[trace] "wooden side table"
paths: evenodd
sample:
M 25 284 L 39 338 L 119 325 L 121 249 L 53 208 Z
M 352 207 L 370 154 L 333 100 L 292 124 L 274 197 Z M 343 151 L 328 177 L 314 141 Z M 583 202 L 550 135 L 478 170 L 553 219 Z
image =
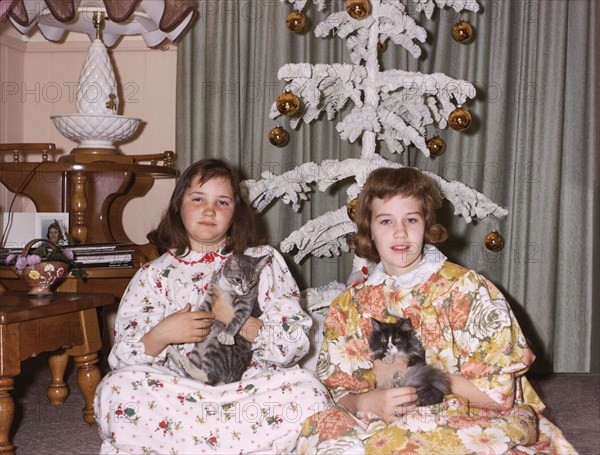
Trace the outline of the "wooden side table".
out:
M 63 404 L 69 392 L 64 380 L 64 375 L 69 357 L 72 356 L 77 367 L 77 381 L 86 404 L 83 410 L 83 418 L 89 425 L 94 425 L 93 398 L 101 376 L 98 366 L 98 352 L 101 347 L 101 335 L 99 329 L 96 308 L 113 304 L 115 299 L 111 293 L 56 293 L 49 297 L 42 298 L 32 297 L 23 292 L 13 291 L 0 292 L 0 454 L 14 454 L 14 448 L 8 436 L 14 415 L 14 401 L 9 392 L 14 389 L 14 378 L 19 375 L 21 361 L 43 352 L 52 352 L 49 359 L 52 380 L 46 392 L 51 404 Z

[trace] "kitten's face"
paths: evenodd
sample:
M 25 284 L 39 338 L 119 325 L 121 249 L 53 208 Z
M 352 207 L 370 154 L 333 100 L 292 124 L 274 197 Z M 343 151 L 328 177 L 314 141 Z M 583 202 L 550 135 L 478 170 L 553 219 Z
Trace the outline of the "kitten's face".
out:
M 248 276 L 238 271 L 236 271 L 226 276 L 232 287 L 237 295 L 245 295 L 256 285 L 257 281 L 257 277 L 252 276 Z
M 411 348 L 411 333 L 403 329 L 401 324 L 397 323 L 384 323 L 376 321 L 373 324 L 373 330 L 369 342 L 370 347 L 375 357 L 378 358 L 388 355 L 407 355 Z
M 232 255 L 225 264 L 223 271 L 223 275 L 230 284 L 234 290 L 235 294 L 240 296 L 248 294 L 258 283 L 261 270 L 268 260 L 268 256 L 257 258 L 244 255 Z
M 373 359 L 381 359 L 387 356 L 407 356 L 410 358 L 414 356 L 420 357 L 423 355 L 421 346 L 419 341 L 413 330 L 410 319 L 406 319 L 400 318 L 396 323 L 386 323 L 371 319 L 372 325 L 372 332 L 369 341 L 369 346 L 372 352 Z

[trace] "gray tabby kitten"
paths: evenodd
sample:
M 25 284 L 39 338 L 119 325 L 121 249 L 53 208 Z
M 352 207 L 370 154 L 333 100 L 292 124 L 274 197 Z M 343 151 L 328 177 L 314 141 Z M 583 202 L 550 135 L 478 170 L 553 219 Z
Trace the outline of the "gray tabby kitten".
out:
M 168 355 L 177 364 L 191 377 L 212 386 L 219 384 L 225 384 L 235 382 L 240 380 L 252 357 L 251 343 L 238 334 L 242 326 L 250 316 L 258 317 L 262 313 L 257 303 L 259 274 L 269 260 L 270 256 L 255 257 L 233 253 L 225 262 L 221 269 L 210 282 L 205 300 L 197 310 L 210 312 L 212 308 L 213 293 L 217 287 L 219 295 L 236 310 L 231 322 L 226 325 L 214 319 L 209 337 L 204 341 L 196 344 L 187 358 L 181 355 L 174 346 L 168 346 Z
M 385 363 L 392 363 L 395 356 L 403 356 L 408 358 L 407 368 L 406 372 L 397 371 L 391 384 L 385 384 L 384 386 L 394 387 L 411 386 L 416 388 L 418 397 L 417 404 L 421 406 L 431 405 L 442 402 L 445 394 L 450 393 L 450 383 L 444 372 L 425 363 L 425 352 L 413 329 L 410 319 L 399 318 L 396 323 L 384 323 L 371 318 L 373 330 L 369 339 L 369 346 L 372 352 L 373 360 L 380 359 Z

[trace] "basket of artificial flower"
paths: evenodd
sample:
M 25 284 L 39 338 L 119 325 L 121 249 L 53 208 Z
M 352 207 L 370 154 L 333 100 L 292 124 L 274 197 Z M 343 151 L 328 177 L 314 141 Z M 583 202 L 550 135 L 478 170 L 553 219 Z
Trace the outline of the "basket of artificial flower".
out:
M 73 275 L 81 279 L 85 277 L 86 273 L 74 261 L 74 257 L 73 253 L 70 249 L 61 247 L 46 239 L 33 239 L 25 245 L 20 255 L 9 255 L 5 261 L 8 265 L 13 265 L 13 271 L 31 288 L 28 294 L 42 296 L 52 294 L 51 287 L 64 277 L 66 273 L 70 270 Z M 32 250 L 30 248 L 39 243 L 43 244 Z

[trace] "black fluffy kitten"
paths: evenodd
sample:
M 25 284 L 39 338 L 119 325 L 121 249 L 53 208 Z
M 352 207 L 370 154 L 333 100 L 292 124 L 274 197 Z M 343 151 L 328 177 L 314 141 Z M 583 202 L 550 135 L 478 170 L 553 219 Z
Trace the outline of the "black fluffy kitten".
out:
M 450 384 L 448 379 L 442 371 L 426 364 L 425 359 L 425 352 L 413 329 L 410 319 L 399 318 L 396 323 L 386 323 L 371 319 L 373 329 L 369 341 L 369 346 L 372 352 L 373 360 L 380 359 L 386 363 L 392 363 L 395 356 L 408 357 L 407 369 L 405 373 L 397 372 L 392 383 L 381 385 L 391 387 L 411 386 L 417 388 L 418 400 L 418 406 L 432 405 L 443 401 L 444 395 L 450 392 Z

